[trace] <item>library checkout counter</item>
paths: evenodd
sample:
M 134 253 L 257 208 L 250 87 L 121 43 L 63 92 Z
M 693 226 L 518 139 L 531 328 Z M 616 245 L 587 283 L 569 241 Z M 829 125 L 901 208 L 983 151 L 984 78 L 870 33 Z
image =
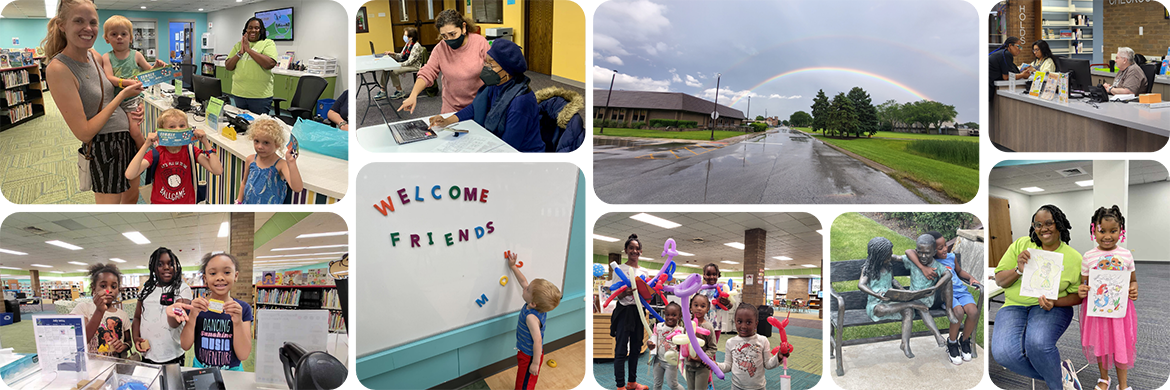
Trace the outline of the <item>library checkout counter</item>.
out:
M 387 124 L 382 124 L 360 128 L 356 132 L 358 142 L 368 151 L 378 153 L 516 153 L 519 152 L 473 120 L 464 120 L 452 125 L 447 129 L 435 131 L 437 136 L 433 138 L 399 145 L 391 133 L 389 126 L 394 124 L 413 121 L 429 121 L 429 117 L 418 119 L 414 119 Z M 465 130 L 467 133 L 456 133 L 454 129 Z M 452 113 L 443 115 L 448 118 Z
M 288 109 L 300 80 L 304 76 L 316 76 L 324 78 L 328 84 L 321 95 L 321 99 L 332 98 L 335 94 L 337 73 L 319 75 L 306 72 L 276 68 L 272 68 L 273 78 L 273 97 L 286 99 L 280 105 L 282 111 Z M 231 94 L 233 71 L 226 69 L 225 61 L 214 61 L 215 69 L 215 74 L 210 76 L 221 79 L 221 89 L 224 94 Z
M 1112 84 L 1116 76 L 1116 72 L 1109 72 L 1107 68 L 1095 67 L 1090 70 L 1092 85 L 1098 85 L 1102 83 L 1108 83 Z M 1154 84 L 1150 93 L 1161 93 L 1164 101 L 1170 100 L 1170 76 L 1166 75 L 1155 75 Z
M 208 204 L 233 204 L 237 198 L 246 158 L 255 153 L 251 140 L 244 134 L 238 134 L 236 141 L 223 136 L 220 130 L 228 124 L 222 118 L 217 129 L 211 129 L 207 124 L 204 117 L 188 113 L 188 123 L 206 132 L 224 169 L 223 174 L 219 176 L 210 175 L 202 166 L 198 168 L 198 181 L 208 183 Z M 292 195 L 293 204 L 331 204 L 341 199 L 347 190 L 348 170 L 348 161 L 315 153 L 301 148 L 297 162 L 304 186 L 304 191 Z M 142 126 L 144 133 L 156 128 L 157 119 L 162 112 L 172 107 L 172 96 L 163 92 L 157 95 L 146 93 L 143 100 L 145 116 Z M 241 111 L 225 103 L 224 110 L 233 115 Z M 291 128 L 281 122 L 287 131 Z
M 996 90 L 990 115 L 991 127 L 991 141 L 1017 152 L 1153 152 L 1162 149 L 1170 138 L 1170 108 L 1151 109 L 1148 104 L 1113 102 L 1089 103 L 1079 99 L 1070 98 L 1067 104 L 1044 100 L 1029 95 L 1024 92 L 1024 80 L 995 81 Z M 1015 83 L 1015 92 L 1010 90 Z

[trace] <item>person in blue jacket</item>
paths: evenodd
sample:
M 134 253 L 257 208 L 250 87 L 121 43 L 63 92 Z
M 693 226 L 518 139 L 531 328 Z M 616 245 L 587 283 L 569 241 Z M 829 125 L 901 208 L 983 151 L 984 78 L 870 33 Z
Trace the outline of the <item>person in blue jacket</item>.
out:
M 521 48 L 509 40 L 497 39 L 492 44 L 485 57 L 485 63 L 480 76 L 484 83 L 471 104 L 446 119 L 441 114 L 430 118 L 431 127 L 444 127 L 460 121 L 471 119 L 520 152 L 544 152 L 545 145 L 541 138 L 539 110 L 535 96 L 529 87 L 530 79 L 524 75 L 527 67 Z

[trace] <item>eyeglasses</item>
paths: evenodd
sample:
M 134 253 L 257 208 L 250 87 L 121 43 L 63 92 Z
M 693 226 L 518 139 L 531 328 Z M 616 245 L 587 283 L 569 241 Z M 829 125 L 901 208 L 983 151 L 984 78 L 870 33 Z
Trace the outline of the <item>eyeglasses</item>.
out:
M 1055 226 L 1055 222 L 1052 220 L 1048 220 L 1050 221 L 1040 222 L 1034 222 L 1032 225 L 1033 228 L 1037 230 L 1047 227 L 1047 228 L 1051 228 Z

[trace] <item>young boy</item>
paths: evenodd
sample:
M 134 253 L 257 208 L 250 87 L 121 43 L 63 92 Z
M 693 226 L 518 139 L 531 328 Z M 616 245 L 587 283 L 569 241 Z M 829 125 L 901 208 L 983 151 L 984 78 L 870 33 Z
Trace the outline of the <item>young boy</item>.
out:
M 543 360 L 543 338 L 547 313 L 558 306 L 562 296 L 561 291 L 549 281 L 542 279 L 534 279 L 530 284 L 517 265 L 517 254 L 509 251 L 505 253 L 506 260 L 516 279 L 522 288 L 525 304 L 519 313 L 518 323 L 516 332 L 518 353 L 517 358 L 518 363 L 515 390 L 533 390 L 538 378 L 540 367 Z M 530 332 L 534 329 L 539 329 L 539 332 Z
M 942 264 L 934 260 L 937 249 L 935 238 L 928 234 L 922 234 L 916 241 L 916 249 L 908 249 L 903 257 L 904 265 L 910 272 L 911 283 L 909 290 L 921 290 L 936 288 L 945 302 L 951 301 L 952 289 L 950 285 L 952 272 Z M 935 293 L 918 300 L 929 308 L 934 305 Z M 948 310 L 948 320 L 953 324 L 958 322 L 958 318 Z
M 194 161 L 214 175 L 221 175 L 223 168 L 218 158 L 210 158 L 215 152 L 203 131 L 195 128 L 191 138 L 200 141 L 200 147 L 164 146 L 154 146 L 158 141 L 158 132 L 151 132 L 126 169 L 125 176 L 129 179 L 136 178 L 153 165 L 155 167 L 150 200 L 152 204 L 195 204 L 197 196 L 195 192 L 195 168 L 191 162 Z M 183 110 L 169 109 L 160 114 L 157 122 L 161 129 L 172 130 L 188 128 L 187 118 Z M 152 147 L 157 153 L 151 153 Z M 157 154 L 158 162 L 153 158 Z
M 951 271 L 952 297 L 950 307 L 954 317 L 960 321 L 951 320 L 947 346 L 949 357 L 952 363 L 957 365 L 972 359 L 972 353 L 970 337 L 974 332 L 979 319 L 980 314 L 973 297 L 961 280 L 967 280 L 970 285 L 977 285 L 978 281 L 956 264 L 956 256 L 952 253 L 948 253 L 945 237 L 935 231 L 929 231 L 919 239 L 924 241 L 927 236 L 934 240 L 935 252 L 932 256 L 936 263 Z M 912 254 L 907 255 L 917 258 L 917 254 Z M 960 327 L 963 327 L 963 331 L 960 338 Z
M 130 50 L 130 44 L 133 39 L 131 34 L 132 26 L 131 21 L 120 15 L 113 15 L 103 24 L 104 36 L 105 41 L 112 46 L 112 50 L 102 55 L 103 69 L 107 78 L 118 90 L 137 80 L 132 80 L 139 72 L 167 66 L 167 63 L 157 59 L 153 67 L 140 52 Z

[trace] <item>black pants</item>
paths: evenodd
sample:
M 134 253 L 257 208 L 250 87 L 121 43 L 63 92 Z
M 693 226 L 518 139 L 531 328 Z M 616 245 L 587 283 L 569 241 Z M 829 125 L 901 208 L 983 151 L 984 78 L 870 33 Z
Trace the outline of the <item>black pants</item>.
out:
M 182 367 L 185 363 L 185 355 L 183 355 L 169 361 L 160 362 L 156 362 L 148 359 L 144 357 L 142 360 L 144 363 L 151 364 L 162 365 L 173 364 L 177 364 Z
M 615 380 L 618 387 L 624 387 L 627 382 L 636 382 L 639 360 L 638 356 L 641 350 L 644 336 L 644 328 L 637 316 L 642 315 L 635 305 L 624 306 L 619 303 L 611 318 L 611 331 L 616 340 L 614 364 Z M 626 378 L 624 365 L 628 365 L 628 381 Z

